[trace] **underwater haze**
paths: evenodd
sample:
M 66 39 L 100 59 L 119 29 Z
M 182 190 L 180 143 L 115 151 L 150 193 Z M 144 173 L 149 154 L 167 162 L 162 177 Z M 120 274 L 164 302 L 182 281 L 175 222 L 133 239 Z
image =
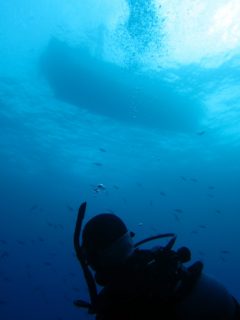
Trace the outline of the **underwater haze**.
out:
M 89 300 L 87 286 L 73 248 L 73 235 L 79 205 L 87 200 L 86 220 L 101 212 L 113 212 L 120 216 L 135 234 L 135 241 L 160 233 L 173 232 L 177 234 L 176 249 L 186 245 L 192 252 L 192 261 L 201 260 L 204 264 L 204 272 L 216 278 L 239 300 L 240 240 L 239 230 L 240 220 L 240 7 L 240 0 L 90 0 L 86 1 L 72 0 L 25 0 L 19 1 L 1 0 L 0 9 L 0 230 L 0 320 L 62 320 L 93 319 L 86 310 L 75 307 L 73 301 L 81 298 Z M 152 246 L 164 243 L 158 240 L 147 245 Z

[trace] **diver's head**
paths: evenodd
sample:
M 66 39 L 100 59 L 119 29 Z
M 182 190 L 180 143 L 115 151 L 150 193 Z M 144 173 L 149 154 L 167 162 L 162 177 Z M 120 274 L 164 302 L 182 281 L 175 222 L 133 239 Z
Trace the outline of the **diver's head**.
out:
M 126 261 L 127 258 L 133 253 L 134 249 L 132 238 L 133 234 L 129 231 L 121 219 L 114 214 L 103 213 L 97 215 L 88 221 L 83 229 L 82 244 L 82 248 L 86 258 L 87 263 L 96 271 L 103 271 L 117 268 Z

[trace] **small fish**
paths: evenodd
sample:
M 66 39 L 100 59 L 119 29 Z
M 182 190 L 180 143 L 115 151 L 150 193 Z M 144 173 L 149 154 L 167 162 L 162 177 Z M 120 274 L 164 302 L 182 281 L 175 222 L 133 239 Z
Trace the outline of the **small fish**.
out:
M 200 227 L 198 228 L 206 229 L 207 227 L 207 225 L 202 224 L 198 226 Z
M 158 233 L 159 231 L 155 226 L 151 226 L 151 230 L 155 233 Z
M 39 208 L 39 205 L 33 205 L 30 209 L 30 211 L 33 211 Z
M 8 244 L 7 243 L 6 241 L 2 239 L 1 241 L 0 239 L 0 243 L 4 245 Z
M 221 210 L 217 209 L 216 208 L 216 213 L 220 214 L 221 212 Z
M 6 251 L 4 251 L 0 256 L 1 260 L 2 259 L 9 257 L 9 253 Z
M 37 286 L 33 287 L 32 291 L 35 292 L 40 292 L 41 291 L 41 287 Z
M 160 193 L 161 196 L 166 196 L 166 193 L 162 191 Z
M 198 231 L 196 230 L 192 230 L 191 233 L 194 234 L 198 234 Z
M 123 197 L 121 198 L 124 204 L 127 204 L 128 201 L 127 200 L 125 197 Z
M 179 216 L 175 213 L 173 213 L 173 215 L 176 221 L 179 222 L 180 222 L 180 220 Z
M 204 134 L 207 132 L 203 130 L 196 133 L 196 134 L 200 136 L 204 135 Z
M 94 165 L 100 167 L 104 165 L 100 162 L 93 162 Z
M 10 278 L 7 276 L 6 276 L 3 278 L 4 282 L 9 283 L 11 282 L 11 278 Z
M 230 251 L 228 250 L 221 250 L 221 253 L 224 254 L 230 254 Z
M 117 190 L 121 189 L 118 187 L 120 186 L 115 185 L 113 185 L 113 188 Z
M 106 151 L 106 149 L 100 147 L 99 149 L 100 151 L 105 153 Z
M 214 198 L 214 195 L 212 194 L 208 194 L 206 195 L 210 198 Z
M 67 210 L 68 208 L 69 212 L 74 212 L 76 210 L 72 209 L 74 208 L 69 205 L 67 205 Z
M 173 210 L 178 213 L 183 213 L 183 210 L 178 208 Z
M 26 272 L 28 279 L 32 279 L 32 274 L 28 271 Z
M 189 179 L 193 182 L 195 182 L 195 183 L 199 181 L 195 178 L 194 178 Z
M 214 190 L 215 188 L 215 187 L 211 185 L 212 186 L 208 186 L 209 191 L 210 190 Z
M 101 184 L 97 184 L 99 185 L 95 186 L 93 190 L 97 193 L 102 192 L 100 191 L 105 191 L 106 189 L 105 185 L 104 185 L 100 183 Z
M 144 223 L 140 222 L 138 224 L 139 227 L 143 226 L 143 224 Z
M 183 176 L 180 176 L 180 177 L 183 181 L 187 181 L 187 178 Z
M 53 227 L 53 223 L 49 222 L 47 222 L 47 224 L 49 227 Z
M 17 240 L 17 243 L 20 245 L 25 245 L 25 242 L 21 240 Z
M 64 297 L 64 299 L 67 301 L 71 301 L 71 300 L 65 292 Z

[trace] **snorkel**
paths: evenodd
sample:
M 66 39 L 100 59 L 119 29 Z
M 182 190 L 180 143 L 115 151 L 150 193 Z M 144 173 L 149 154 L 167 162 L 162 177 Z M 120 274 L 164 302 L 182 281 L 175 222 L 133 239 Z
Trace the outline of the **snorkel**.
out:
M 80 239 L 83 220 L 85 215 L 87 203 L 83 202 L 80 206 L 75 227 L 74 236 L 74 246 L 76 254 L 82 268 L 83 272 L 87 285 L 89 293 L 90 299 L 90 303 L 83 300 L 78 300 L 74 301 L 75 306 L 82 308 L 87 308 L 89 313 L 93 314 L 96 310 L 97 292 L 96 283 L 88 265 L 86 258 L 84 254 L 83 249 L 80 243 Z M 124 250 L 128 250 L 131 246 L 131 239 L 129 239 L 135 235 L 131 232 L 128 232 L 115 242 L 108 248 L 104 251 L 103 260 L 108 261 L 109 258 L 114 257 L 114 259 L 118 252 L 124 256 Z M 164 234 L 160 234 L 146 238 L 132 245 L 134 249 L 138 247 L 143 244 L 153 240 L 164 238 L 171 238 L 167 244 L 167 245 L 163 247 L 163 250 L 169 251 L 173 246 L 176 240 L 176 235 L 173 233 L 168 233 Z
M 97 293 L 96 284 L 94 280 L 93 276 L 84 258 L 84 257 L 80 243 L 80 237 L 83 219 L 84 219 L 86 208 L 87 203 L 83 202 L 80 206 L 75 227 L 74 236 L 74 246 L 77 257 L 81 265 L 83 272 L 88 288 L 90 299 L 90 303 L 83 300 L 78 300 L 74 301 L 74 304 L 79 307 L 86 308 L 88 308 L 88 312 L 90 313 L 94 313 L 94 308 L 96 303 Z

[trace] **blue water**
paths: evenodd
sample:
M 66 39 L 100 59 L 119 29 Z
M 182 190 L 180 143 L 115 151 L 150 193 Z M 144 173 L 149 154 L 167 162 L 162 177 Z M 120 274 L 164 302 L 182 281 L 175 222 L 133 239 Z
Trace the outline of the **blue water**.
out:
M 58 320 L 91 319 L 88 313 L 73 306 L 73 300 L 81 298 L 88 299 L 87 287 L 73 249 L 73 234 L 78 208 L 82 201 L 87 201 L 86 221 L 97 213 L 112 211 L 119 215 L 136 234 L 136 240 L 158 233 L 173 232 L 178 235 L 176 248 L 186 245 L 192 250 L 192 261 L 203 260 L 204 271 L 219 280 L 236 298 L 240 299 L 239 283 L 240 255 L 239 251 L 240 129 L 239 123 L 240 43 L 239 2 L 234 0 L 198 1 L 160 1 L 89 0 L 84 4 L 76 0 L 20 1 L 2 0 L 0 14 L 0 228 L 0 319 L 5 320 Z M 105 188 L 96 193 L 96 187 L 102 183 Z

